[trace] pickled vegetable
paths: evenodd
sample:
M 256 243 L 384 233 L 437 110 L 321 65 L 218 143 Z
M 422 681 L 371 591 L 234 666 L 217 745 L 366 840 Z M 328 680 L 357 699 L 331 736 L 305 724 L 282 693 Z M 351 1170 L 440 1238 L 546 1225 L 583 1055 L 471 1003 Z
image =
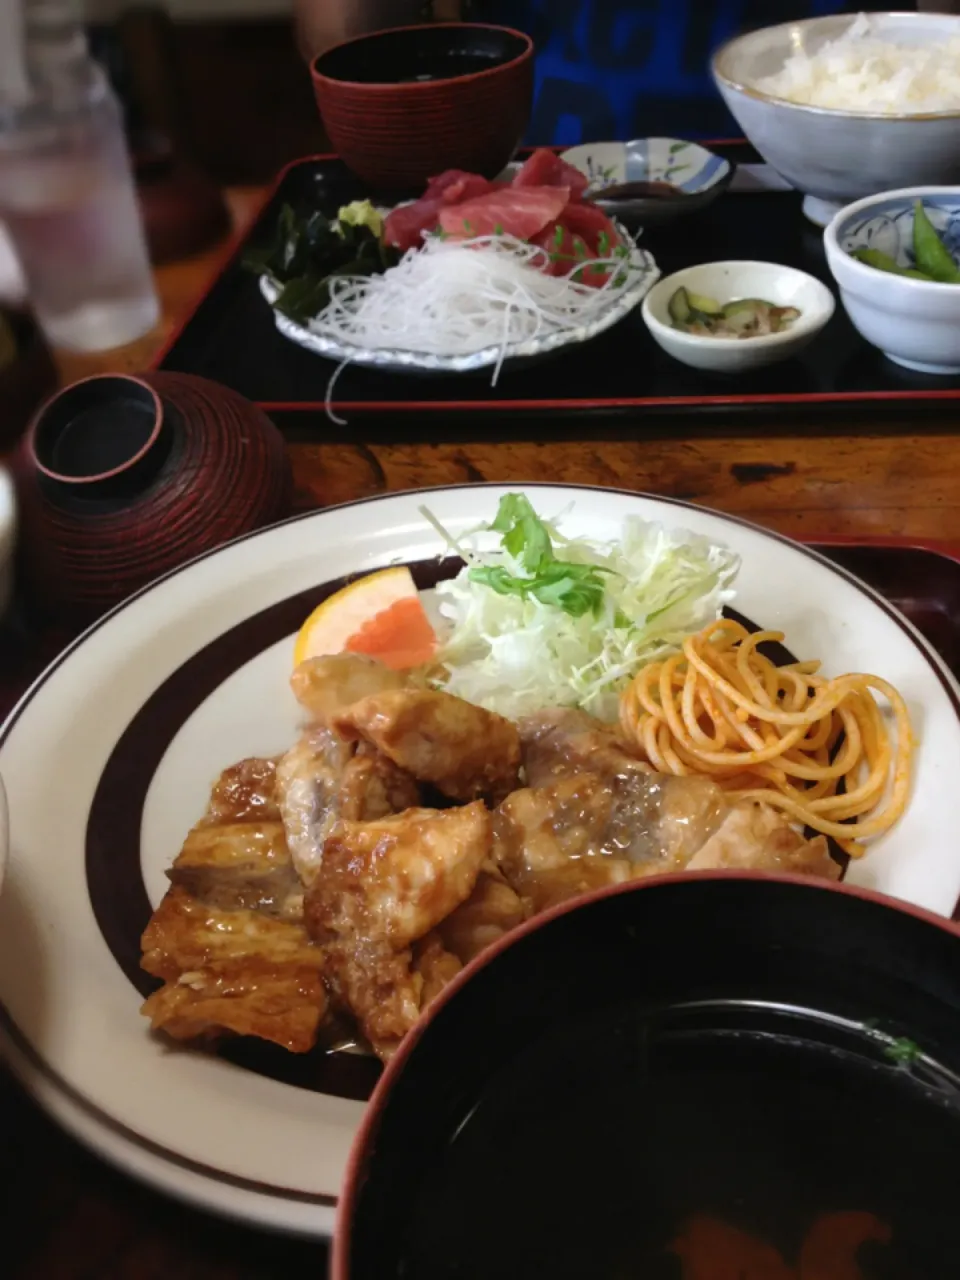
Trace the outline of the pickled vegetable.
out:
M 722 309 L 721 305 L 714 299 L 688 291 L 689 305 L 693 310 L 704 315 L 717 315 L 721 313 Z
M 725 303 L 679 288 L 670 298 L 668 309 L 673 327 L 695 335 L 723 338 L 748 338 L 783 332 L 800 317 L 800 311 L 794 307 L 777 305 L 760 298 L 740 298 Z
M 915 207 L 913 229 L 913 245 L 917 268 L 938 282 L 955 284 L 960 282 L 960 270 L 934 228 L 921 202 L 917 200 Z
M 693 320 L 693 310 L 690 304 L 689 296 L 686 289 L 681 286 L 671 297 L 668 304 L 668 311 L 675 327 L 682 327 Z

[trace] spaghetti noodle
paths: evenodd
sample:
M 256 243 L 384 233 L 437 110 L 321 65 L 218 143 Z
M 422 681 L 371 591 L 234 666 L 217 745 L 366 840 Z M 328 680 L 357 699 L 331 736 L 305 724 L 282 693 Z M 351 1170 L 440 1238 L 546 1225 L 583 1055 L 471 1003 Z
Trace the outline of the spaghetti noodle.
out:
M 674 775 L 707 774 L 735 795 L 769 804 L 822 834 L 833 837 L 851 857 L 863 853 L 860 841 L 888 830 L 902 814 L 908 798 L 914 744 L 906 702 L 892 685 L 875 675 L 852 674 L 830 679 L 818 674 L 819 662 L 801 662 L 778 666 L 758 650 L 765 641 L 783 642 L 783 633 L 770 631 L 750 633 L 736 621 L 721 619 L 686 640 L 681 653 L 643 668 L 623 693 L 620 705 L 621 728 L 657 771 Z M 889 702 L 895 722 L 895 744 L 873 690 Z

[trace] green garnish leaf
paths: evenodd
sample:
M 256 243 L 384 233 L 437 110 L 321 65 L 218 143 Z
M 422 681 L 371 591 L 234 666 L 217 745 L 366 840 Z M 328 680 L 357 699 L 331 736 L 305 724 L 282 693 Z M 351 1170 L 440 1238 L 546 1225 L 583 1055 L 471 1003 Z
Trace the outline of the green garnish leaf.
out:
M 468 219 L 464 219 L 463 222 L 464 231 L 469 235 L 473 235 L 473 228 L 472 224 Z
M 501 237 L 504 233 L 504 228 L 502 223 L 497 223 L 494 227 L 494 234 Z
M 604 595 L 603 568 L 556 560 L 548 530 L 524 494 L 507 494 L 500 502 L 496 516 L 489 527 L 502 535 L 501 545 L 512 558 L 518 561 L 530 576 L 511 575 L 504 566 L 481 566 L 470 569 L 469 580 L 483 584 L 502 595 L 517 595 L 522 598 L 533 597 L 542 603 L 554 606 L 574 617 L 579 617 L 589 612 L 599 613 Z
M 487 586 L 501 595 L 516 595 L 522 598 L 533 597 L 542 603 L 553 606 L 574 617 L 580 617 L 589 612 L 598 613 L 603 601 L 604 586 L 599 572 L 591 567 L 555 561 L 542 572 L 530 577 L 513 576 L 503 566 L 483 566 L 472 568 L 469 572 L 470 580 Z
M 605 231 L 601 231 L 598 237 L 598 251 L 601 258 L 606 258 L 610 251 L 610 239 L 609 234 Z
M 553 239 L 555 245 L 558 249 L 562 247 L 564 242 L 565 231 L 562 225 L 558 224 L 555 228 Z
M 489 528 L 503 534 L 502 545 L 509 554 L 520 561 L 528 572 L 536 572 L 543 563 L 553 559 L 552 544 L 546 528 L 524 494 L 507 494 L 500 502 L 496 516 Z
M 909 1065 L 921 1058 L 923 1054 L 919 1046 L 912 1039 L 901 1037 L 892 1041 L 884 1050 L 884 1056 L 898 1065 Z

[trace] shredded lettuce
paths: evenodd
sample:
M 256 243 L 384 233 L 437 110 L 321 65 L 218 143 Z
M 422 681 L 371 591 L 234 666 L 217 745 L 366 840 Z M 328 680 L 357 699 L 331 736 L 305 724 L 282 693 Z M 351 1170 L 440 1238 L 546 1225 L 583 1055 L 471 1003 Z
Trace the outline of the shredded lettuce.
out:
M 686 637 L 718 618 L 734 594 L 732 586 L 741 562 L 731 550 L 697 535 L 628 516 L 618 542 L 606 544 L 583 538 L 566 538 L 557 527 L 562 515 L 552 522 L 539 517 L 524 494 L 510 494 L 502 499 L 496 518 L 456 543 L 425 507 L 422 512 L 466 564 L 457 576 L 436 587 L 441 616 L 447 627 L 437 659 L 445 670 L 444 689 L 512 719 L 548 707 L 577 706 L 607 721 L 616 720 L 620 692 L 641 667 L 677 651 Z M 499 548 L 489 549 L 490 533 L 501 534 Z

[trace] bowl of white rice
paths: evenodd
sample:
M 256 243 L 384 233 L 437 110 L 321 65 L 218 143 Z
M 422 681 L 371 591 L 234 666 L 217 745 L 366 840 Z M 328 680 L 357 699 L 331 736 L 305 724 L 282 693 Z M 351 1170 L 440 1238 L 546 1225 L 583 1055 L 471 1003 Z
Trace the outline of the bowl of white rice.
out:
M 837 15 L 781 24 L 738 36 L 721 47 L 712 59 L 712 72 L 723 99 L 751 143 L 770 165 L 805 195 L 804 212 L 822 226 L 849 202 L 889 189 L 960 183 L 960 15 L 889 11 L 864 15 Z

